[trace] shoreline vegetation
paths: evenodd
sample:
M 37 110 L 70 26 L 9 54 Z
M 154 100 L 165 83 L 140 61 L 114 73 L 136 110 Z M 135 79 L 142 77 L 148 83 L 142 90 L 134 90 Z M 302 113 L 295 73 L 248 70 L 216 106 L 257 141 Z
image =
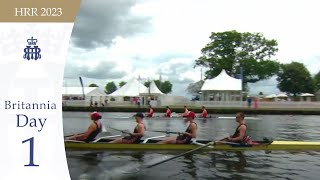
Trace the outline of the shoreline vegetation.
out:
M 243 112 L 246 114 L 255 115 L 260 114 L 264 115 L 262 114 L 268 115 L 266 114 L 277 115 L 320 115 L 320 108 L 318 109 L 308 109 L 288 108 L 284 109 L 276 108 L 259 108 L 257 109 L 244 107 L 240 108 L 214 108 L 206 107 L 208 114 L 234 114 L 238 112 Z M 139 106 L 141 107 L 133 106 L 118 106 L 96 107 L 85 107 L 67 106 L 63 106 L 62 109 L 63 111 L 84 112 L 91 112 L 95 111 L 102 112 L 148 112 L 149 110 L 148 106 Z M 172 106 L 171 108 L 170 106 L 171 111 L 177 113 L 183 113 L 184 109 L 183 110 L 183 106 L 176 107 Z M 165 113 L 166 109 L 166 107 L 157 107 L 153 109 L 157 113 Z M 193 111 L 196 113 L 200 113 L 202 112 L 201 107 L 188 107 L 188 109 Z

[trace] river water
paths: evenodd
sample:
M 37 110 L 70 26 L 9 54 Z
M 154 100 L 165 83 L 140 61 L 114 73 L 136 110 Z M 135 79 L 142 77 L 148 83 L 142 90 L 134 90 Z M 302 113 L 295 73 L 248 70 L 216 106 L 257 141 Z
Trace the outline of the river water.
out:
M 157 166 L 148 169 L 140 168 L 144 165 L 156 162 L 171 157 L 182 152 L 177 151 L 83 151 L 67 150 L 66 153 L 70 175 L 72 180 L 101 180 L 114 179 L 143 180 L 162 180 L 217 179 L 293 179 L 301 180 L 306 179 L 320 179 L 320 152 L 314 151 L 272 151 L 274 152 L 260 151 L 230 152 L 217 151 L 213 152 L 199 152 L 181 157 Z M 258 115 L 256 119 L 250 119 L 246 120 L 249 135 L 255 140 L 259 140 L 264 137 L 273 138 L 273 140 L 297 140 L 304 141 L 309 140 L 316 141 L 320 141 L 320 116 L 280 115 Z M 217 140 L 232 134 L 237 126 L 234 119 L 208 119 L 206 120 L 196 120 L 198 127 L 197 139 L 208 139 Z M 120 133 L 111 129 L 107 126 L 119 129 L 127 129 L 132 130 L 136 124 L 134 118 L 123 118 L 132 116 L 135 113 L 102 113 L 103 119 L 102 121 L 106 129 L 105 135 L 117 135 Z M 82 132 L 85 131 L 90 122 L 88 116 L 88 112 L 63 112 L 64 130 L 65 135 Z M 144 122 L 148 130 L 159 130 L 184 131 L 187 125 L 183 120 L 179 119 L 145 119 Z M 147 132 L 146 137 L 153 136 L 164 135 L 160 133 Z M 235 116 L 233 115 L 217 115 L 220 116 Z

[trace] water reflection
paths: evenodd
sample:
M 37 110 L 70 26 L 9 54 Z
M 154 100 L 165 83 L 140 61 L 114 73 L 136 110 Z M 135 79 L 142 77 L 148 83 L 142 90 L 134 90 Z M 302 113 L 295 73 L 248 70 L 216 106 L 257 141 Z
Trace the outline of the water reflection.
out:
M 210 153 L 209 155 L 211 158 L 212 166 L 215 167 L 220 167 L 220 163 L 221 164 L 225 165 L 225 168 L 222 168 L 228 171 L 244 172 L 246 167 L 247 163 L 245 156 L 243 152 L 239 151 L 240 152 L 220 152 Z

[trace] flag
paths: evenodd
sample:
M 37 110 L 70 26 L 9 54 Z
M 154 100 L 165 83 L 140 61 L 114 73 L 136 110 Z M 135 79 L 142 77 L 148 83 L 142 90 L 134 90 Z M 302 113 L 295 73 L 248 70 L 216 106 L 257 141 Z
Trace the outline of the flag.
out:
M 83 82 L 81 77 L 79 77 L 80 82 L 82 89 L 83 96 L 83 100 L 85 100 L 85 94 L 84 89 Z

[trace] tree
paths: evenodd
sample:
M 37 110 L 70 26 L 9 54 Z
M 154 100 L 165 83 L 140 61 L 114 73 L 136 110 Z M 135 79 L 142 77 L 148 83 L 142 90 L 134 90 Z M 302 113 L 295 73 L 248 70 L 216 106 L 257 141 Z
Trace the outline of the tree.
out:
M 88 86 L 91 87 L 99 87 L 99 86 L 93 83 L 92 83 Z
M 314 76 L 314 80 L 316 91 L 320 89 L 320 71 Z
M 159 80 L 155 80 L 155 83 L 159 90 L 165 94 L 167 94 L 171 92 L 172 92 L 172 83 L 169 81 L 165 81 L 163 82 Z
M 169 81 L 165 81 L 163 82 L 159 80 L 156 80 L 154 81 L 156 85 L 161 92 L 165 94 L 167 94 L 171 92 L 172 92 L 172 83 Z M 148 81 L 144 82 L 144 84 L 148 89 L 151 83 L 151 81 Z
M 263 92 L 259 92 L 259 95 L 262 96 L 264 95 Z
M 107 94 L 110 94 L 117 90 L 117 88 L 114 82 L 113 81 L 108 83 L 107 83 L 105 87 L 105 90 Z
M 192 94 L 193 95 L 199 94 L 200 90 L 201 92 L 201 87 L 203 86 L 204 82 L 205 81 L 201 80 L 199 81 L 198 81 L 194 83 L 190 83 L 187 88 L 188 93 Z
M 281 69 L 278 75 L 277 79 L 278 83 L 277 87 L 283 92 L 291 93 L 295 96 L 300 93 L 313 93 L 315 89 L 314 82 L 309 72 L 306 67 L 302 63 L 296 62 L 292 62 L 289 64 L 283 64 L 281 65 Z
M 208 79 L 215 77 L 220 73 L 222 69 L 225 69 L 228 74 L 233 77 L 239 77 L 240 73 L 240 67 L 243 67 L 243 77 L 244 87 L 248 82 L 252 83 L 269 78 L 274 75 L 276 75 L 279 69 L 279 63 L 270 59 L 278 50 L 276 40 L 269 40 L 259 33 L 248 33 L 250 32 L 241 33 L 234 31 L 227 31 L 225 32 L 212 32 L 210 37 L 211 41 L 201 50 L 202 55 L 196 62 L 195 66 L 202 66 L 210 68 L 205 73 L 205 78 Z
M 127 83 L 123 81 L 122 80 L 119 84 L 119 87 L 121 87 L 125 85 Z
M 148 81 L 144 82 L 144 84 L 148 89 L 151 83 L 151 81 Z

